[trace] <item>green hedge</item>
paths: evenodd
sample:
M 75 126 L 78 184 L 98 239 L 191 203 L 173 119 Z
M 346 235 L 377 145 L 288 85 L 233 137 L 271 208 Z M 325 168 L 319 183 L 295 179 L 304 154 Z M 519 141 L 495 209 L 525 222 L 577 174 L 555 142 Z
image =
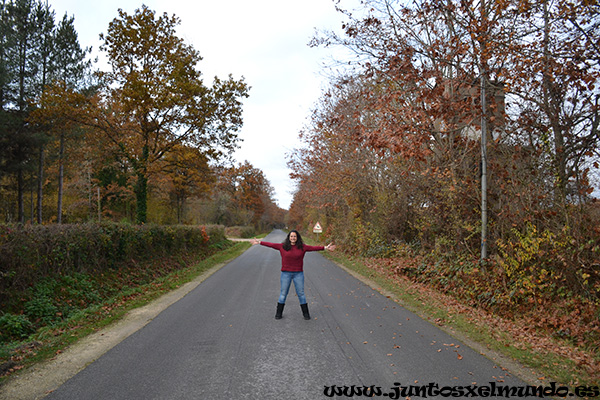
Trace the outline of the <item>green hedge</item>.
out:
M 90 275 L 97 275 L 108 271 L 143 263 L 154 258 L 175 257 L 182 255 L 209 253 L 222 242 L 226 240 L 223 227 L 215 226 L 208 227 L 198 226 L 165 226 L 149 224 L 142 226 L 112 223 L 95 224 L 34 225 L 22 226 L 0 225 L 0 307 L 5 311 L 12 297 L 21 295 L 45 279 L 81 274 Z

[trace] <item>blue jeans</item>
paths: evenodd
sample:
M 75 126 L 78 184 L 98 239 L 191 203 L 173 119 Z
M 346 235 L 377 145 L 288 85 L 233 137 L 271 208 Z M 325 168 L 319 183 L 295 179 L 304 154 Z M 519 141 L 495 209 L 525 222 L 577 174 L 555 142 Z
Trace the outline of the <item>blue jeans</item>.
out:
M 279 299 L 279 303 L 285 304 L 286 299 L 292 282 L 293 280 L 296 292 L 299 299 L 300 304 L 306 304 L 307 302 L 304 291 L 304 272 L 293 272 L 281 271 L 281 287 Z

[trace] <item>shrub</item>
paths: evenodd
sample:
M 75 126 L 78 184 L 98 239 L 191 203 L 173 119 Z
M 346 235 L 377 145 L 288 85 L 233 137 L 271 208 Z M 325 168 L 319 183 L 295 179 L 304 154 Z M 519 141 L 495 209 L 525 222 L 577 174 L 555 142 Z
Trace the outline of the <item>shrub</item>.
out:
M 16 339 L 22 339 L 28 337 L 34 330 L 33 325 L 25 315 L 4 314 L 0 318 L 0 339 L 6 341 Z
M 591 265 L 587 265 L 584 261 L 586 257 L 579 256 L 587 247 L 591 247 L 595 242 L 591 240 L 581 245 L 571 236 L 569 228 L 565 227 L 558 233 L 551 232 L 547 229 L 541 230 L 531 223 L 527 223 L 522 233 L 514 228 L 512 238 L 497 241 L 498 249 L 500 255 L 498 264 L 503 268 L 512 296 L 518 302 L 523 302 L 531 297 L 536 298 L 542 295 L 549 297 L 555 296 L 562 298 L 569 297 L 574 294 L 594 298 L 600 294 L 598 282 L 598 275 L 593 269 Z
M 369 222 L 365 223 L 357 218 L 354 222 L 353 226 L 344 245 L 351 252 L 367 257 L 390 257 L 394 252 L 394 246 L 385 241 L 375 227 Z
M 58 320 L 67 319 L 74 312 L 78 310 L 84 309 L 90 305 L 101 300 L 101 298 L 96 287 L 92 282 L 90 276 L 78 273 L 71 275 L 61 276 L 54 278 L 46 278 L 35 285 L 31 291 L 30 300 L 25 303 L 24 309 L 29 319 L 41 325 L 49 325 Z

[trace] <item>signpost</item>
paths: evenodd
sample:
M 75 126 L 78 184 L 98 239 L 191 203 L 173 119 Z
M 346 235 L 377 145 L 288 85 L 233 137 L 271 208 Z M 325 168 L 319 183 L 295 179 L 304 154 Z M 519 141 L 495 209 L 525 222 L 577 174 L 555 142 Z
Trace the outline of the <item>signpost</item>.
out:
M 319 239 L 318 237 L 321 232 L 322 234 L 322 228 L 319 222 L 318 222 L 314 225 L 313 229 L 313 233 L 316 233 L 317 235 L 317 241 L 319 241 Z
M 322 233 L 322 228 L 319 222 L 318 222 L 314 225 L 313 229 L 313 233 Z

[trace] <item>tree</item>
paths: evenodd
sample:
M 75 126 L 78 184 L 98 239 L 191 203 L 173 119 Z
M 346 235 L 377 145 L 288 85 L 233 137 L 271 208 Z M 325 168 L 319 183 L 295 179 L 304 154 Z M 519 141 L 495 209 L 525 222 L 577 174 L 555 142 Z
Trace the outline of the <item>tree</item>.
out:
M 45 76 L 45 64 L 49 50 L 47 39 L 47 33 L 53 22 L 53 15 L 48 8 L 38 1 L 28 0 L 16 0 L 3 4 L 2 17 L 2 67 L 0 71 L 2 75 L 2 110 L 4 117 L 14 129 L 7 129 L 3 133 L 7 141 L 15 144 L 7 153 L 11 154 L 9 163 L 17 181 L 18 222 L 25 223 L 24 206 L 25 174 L 33 171 L 35 164 L 35 155 L 37 149 L 38 161 L 43 155 L 44 136 L 26 122 L 31 108 L 30 104 L 40 93 L 41 83 Z M 41 195 L 38 191 L 38 196 L 41 203 Z
M 554 190 L 554 202 L 564 208 L 570 199 L 582 203 L 591 190 L 588 177 L 592 159 L 600 156 L 598 151 L 600 115 L 600 95 L 596 87 L 600 79 L 600 48 L 598 44 L 600 33 L 597 18 L 600 7 L 597 2 L 575 1 L 562 1 L 554 2 L 542 1 L 535 3 L 525 3 L 527 17 L 520 23 L 522 40 L 511 45 L 511 65 L 515 73 L 510 75 L 513 94 L 518 100 L 514 102 L 513 112 L 519 123 L 522 142 L 543 150 L 551 170 L 551 183 Z
M 137 223 L 145 223 L 146 217 L 148 177 L 154 164 L 180 144 L 196 147 L 213 160 L 217 160 L 233 151 L 237 145 L 237 132 L 242 123 L 241 97 L 247 97 L 248 86 L 242 80 L 236 81 L 231 76 L 226 80 L 215 79 L 211 88 L 204 85 L 196 65 L 201 59 L 199 53 L 176 36 L 175 28 L 179 23 L 178 17 L 165 15 L 156 17 L 154 12 L 144 6 L 131 16 L 119 9 L 119 16 L 109 24 L 107 35 L 100 35 L 104 42 L 101 49 L 107 53 L 111 71 L 100 74 L 104 85 L 96 98 L 96 108 L 88 108 L 86 123 L 104 133 L 122 152 L 129 162 L 137 177 L 135 189 L 137 201 Z
M 215 168 L 216 181 L 211 194 L 213 211 L 212 222 L 229 226 L 239 225 L 250 226 L 260 229 L 267 227 L 281 226 L 284 218 L 284 212 L 273 202 L 273 189 L 270 183 L 261 171 L 246 161 L 236 166 Z
M 240 164 L 237 168 L 237 198 L 238 206 L 243 209 L 248 211 L 251 216 L 251 222 L 256 225 L 260 220 L 266 209 L 267 204 L 272 201 L 272 196 L 273 190 L 268 181 L 260 169 L 253 167 L 247 160 L 244 164 Z
M 523 1 L 460 2 L 448 0 L 426 0 L 407 4 L 393 0 L 370 0 L 365 3 L 365 15 L 357 18 L 349 13 L 342 37 L 330 32 L 326 37 L 315 38 L 314 44 L 338 44 L 348 47 L 358 55 L 356 74 L 369 80 L 370 84 L 362 86 L 362 101 L 357 98 L 355 110 L 335 117 L 354 120 L 353 131 L 358 144 L 410 161 L 410 173 L 422 176 L 424 201 L 432 216 L 441 218 L 429 225 L 443 227 L 431 237 L 462 237 L 456 234 L 472 217 L 472 195 L 480 191 L 475 184 L 480 133 L 485 121 L 491 161 L 498 169 L 491 172 L 491 219 L 499 235 L 513 228 L 505 216 L 511 199 L 509 193 L 543 191 L 555 185 L 555 200 L 547 201 L 529 192 L 530 203 L 524 205 L 524 212 L 552 207 L 563 214 L 569 209 L 564 197 L 574 190 L 565 190 L 570 179 L 581 196 L 577 201 L 582 205 L 591 189 L 586 174 L 591 166 L 590 157 L 597 155 L 598 95 L 595 89 L 599 79 L 598 68 L 597 24 L 592 21 L 599 7 L 593 2 L 551 2 L 534 3 Z M 514 175 L 514 166 L 529 163 L 532 168 L 541 166 L 540 159 L 546 158 L 546 169 L 514 190 L 501 180 Z M 522 146 L 531 146 L 534 150 L 521 151 Z M 472 237 L 471 227 L 463 236 Z M 534 182 L 544 185 L 542 191 Z M 517 162 L 516 157 L 529 157 Z
M 38 95 L 43 92 L 52 79 L 53 67 L 52 58 L 55 53 L 54 48 L 54 31 L 55 27 L 54 14 L 47 3 L 44 5 L 38 3 L 34 11 L 38 28 L 35 37 L 36 46 L 38 49 L 35 53 L 37 63 L 40 67 L 37 78 L 37 88 L 36 92 Z M 37 223 L 41 225 L 43 217 L 43 197 L 44 177 L 45 149 L 48 138 L 45 132 L 41 131 L 37 133 L 40 138 L 39 145 L 38 161 L 37 194 Z
M 18 209 L 18 221 L 24 222 L 23 194 L 26 181 L 33 182 L 37 166 L 37 222 L 42 223 L 43 197 L 46 147 L 51 140 L 51 129 L 54 121 L 40 119 L 36 114 L 44 91 L 58 78 L 56 70 L 61 69 L 61 77 L 68 73 L 70 81 L 81 78 L 81 74 L 75 74 L 76 67 L 67 67 L 68 59 L 83 63 L 82 52 L 73 47 L 63 45 L 69 41 L 77 43 L 77 36 L 72 25 L 73 19 L 65 19 L 57 28 L 54 18 L 54 12 L 49 5 L 38 0 L 15 0 L 2 3 L 0 15 L 0 94 L 1 110 L 5 124 L 0 136 L 0 141 L 6 141 L 8 146 L 2 148 L 0 157 L 8 167 L 2 168 L 16 175 L 16 185 Z M 34 210 L 32 205 L 32 220 Z
M 408 216 L 407 206 L 409 199 L 418 204 L 419 191 L 407 171 L 410 165 L 391 151 L 375 147 L 373 143 L 361 139 L 360 135 L 365 126 L 370 126 L 378 117 L 366 93 L 368 88 L 373 89 L 367 77 L 342 77 L 324 94 L 312 116 L 311 124 L 301 133 L 301 139 L 307 145 L 291 154 L 289 165 L 293 172 L 292 176 L 299 182 L 290 211 L 290 224 L 302 227 L 319 220 L 336 232 L 335 240 L 344 242 L 348 248 L 354 248 L 358 241 L 368 238 L 359 239 L 359 230 L 369 227 L 373 232 L 377 230 L 380 238 L 411 239 L 412 229 L 407 222 Z
M 74 17 L 69 17 L 65 14 L 59 24 L 54 34 L 55 46 L 56 51 L 54 55 L 55 80 L 66 87 L 75 89 L 81 87 L 81 83 L 85 77 L 90 66 L 90 62 L 85 60 L 90 49 L 82 50 L 79 43 L 77 33 L 74 27 Z M 66 124 L 55 124 L 54 128 L 58 128 L 59 150 L 58 158 L 59 162 L 58 184 L 57 219 L 58 224 L 62 222 L 64 169 L 65 145 L 65 141 L 70 133 L 74 132 L 76 128 L 72 127 L 68 130 Z
M 209 167 L 208 158 L 199 149 L 180 145 L 176 145 L 172 151 L 165 156 L 164 163 L 165 165 L 161 168 L 169 182 L 169 195 L 175 205 L 177 213 L 177 221 L 180 225 L 183 221 L 186 200 L 192 196 L 200 198 L 208 194 L 210 190 L 210 186 L 214 181 L 213 173 Z

